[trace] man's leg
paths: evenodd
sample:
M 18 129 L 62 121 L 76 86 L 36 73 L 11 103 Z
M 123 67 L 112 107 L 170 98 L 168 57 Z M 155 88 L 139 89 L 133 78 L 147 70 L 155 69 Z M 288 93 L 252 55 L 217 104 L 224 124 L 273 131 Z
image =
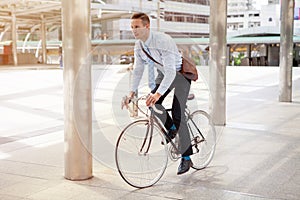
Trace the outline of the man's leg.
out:
M 174 93 L 172 110 L 173 120 L 179 131 L 180 148 L 180 152 L 182 156 L 180 164 L 178 168 L 177 175 L 179 175 L 187 172 L 193 164 L 190 158 L 190 156 L 193 152 L 192 151 L 191 141 L 189 131 L 187 126 L 185 112 L 186 104 L 188 96 L 190 89 L 190 85 L 191 81 L 186 79 L 185 78 L 182 74 L 178 73 L 177 74 L 174 83 L 175 89 Z
M 192 153 L 191 141 L 189 132 L 186 121 L 185 110 L 186 106 L 187 98 L 189 94 L 191 81 L 186 79 L 182 74 L 178 73 L 177 74 L 174 83 L 175 90 L 174 93 L 172 109 L 172 115 L 173 121 L 179 133 L 180 145 L 180 152 L 182 155 L 182 157 L 191 155 Z
M 173 123 L 173 121 L 169 114 L 165 110 L 163 106 L 162 105 L 163 102 L 165 98 L 170 92 L 172 90 L 168 89 L 165 93 L 165 94 L 160 97 L 159 100 L 154 104 L 158 107 L 156 108 L 159 109 L 163 111 L 163 115 L 160 115 L 156 113 L 156 117 L 157 115 L 162 122 L 163 122 L 166 129 L 167 130 L 168 130 L 172 127 Z M 159 84 L 155 85 L 157 86 L 150 92 L 154 94 L 157 90 L 159 86 Z

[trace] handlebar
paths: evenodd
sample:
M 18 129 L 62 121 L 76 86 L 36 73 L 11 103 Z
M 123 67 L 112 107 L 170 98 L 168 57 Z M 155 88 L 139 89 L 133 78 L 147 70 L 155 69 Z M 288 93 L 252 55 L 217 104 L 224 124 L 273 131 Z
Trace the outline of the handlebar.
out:
M 140 100 L 146 100 L 149 94 L 145 95 L 144 95 L 140 97 L 136 98 L 129 99 L 128 103 L 132 103 L 131 102 L 135 104 L 135 105 L 139 105 L 138 104 L 137 102 Z M 163 111 L 160 110 L 155 107 L 155 105 L 151 106 L 148 107 L 151 112 L 152 110 L 157 113 L 159 114 L 163 114 Z M 122 110 L 124 107 L 125 105 L 127 108 L 126 104 L 127 104 L 126 102 L 128 98 L 129 97 L 125 96 L 122 98 L 121 107 Z M 139 107 L 137 108 L 140 110 L 142 110 Z M 143 113 L 145 114 L 144 111 Z

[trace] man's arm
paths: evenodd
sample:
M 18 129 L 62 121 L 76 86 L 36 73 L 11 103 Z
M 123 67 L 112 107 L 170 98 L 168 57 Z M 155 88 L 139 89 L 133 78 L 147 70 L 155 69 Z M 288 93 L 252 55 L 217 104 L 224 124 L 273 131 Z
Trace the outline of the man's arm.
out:
M 168 37 L 162 42 L 161 41 L 161 46 L 163 47 L 161 51 L 161 55 L 162 65 L 163 63 L 164 76 L 157 91 L 158 93 L 163 94 L 168 90 L 174 80 L 176 76 L 176 56 L 178 56 L 178 51 L 175 43 L 172 38 Z
M 126 107 L 128 107 L 128 105 L 131 99 L 133 99 L 135 95 L 142 77 L 144 70 L 144 62 L 141 58 L 139 54 L 138 48 L 138 44 L 136 42 L 134 49 L 134 66 L 133 70 L 132 85 L 131 90 L 127 96 L 125 103 Z
M 164 77 L 161 82 L 159 88 L 157 90 L 158 93 L 163 94 L 169 89 L 176 76 L 176 71 L 175 62 L 167 61 L 163 61 L 164 73 Z M 173 56 L 169 56 L 168 58 L 171 57 Z M 166 58 L 167 60 L 167 57 Z
M 134 92 L 136 92 L 140 83 L 141 79 L 143 75 L 144 69 L 144 62 L 139 54 L 140 52 L 139 48 L 138 47 L 137 43 L 135 44 L 134 53 L 134 65 L 132 81 L 131 93 Z

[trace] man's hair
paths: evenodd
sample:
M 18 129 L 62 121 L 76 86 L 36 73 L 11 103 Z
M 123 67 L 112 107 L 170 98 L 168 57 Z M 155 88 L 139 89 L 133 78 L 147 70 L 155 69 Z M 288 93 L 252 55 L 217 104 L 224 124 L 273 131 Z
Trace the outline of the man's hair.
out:
M 143 13 L 134 13 L 131 17 L 131 19 L 141 19 L 144 26 L 145 25 L 150 24 L 150 20 L 147 14 Z

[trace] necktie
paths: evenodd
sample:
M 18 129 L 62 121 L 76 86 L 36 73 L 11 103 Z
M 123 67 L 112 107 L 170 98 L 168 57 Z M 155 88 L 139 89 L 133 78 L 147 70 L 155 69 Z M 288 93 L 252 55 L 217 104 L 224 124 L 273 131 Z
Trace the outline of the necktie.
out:
M 149 57 L 148 59 L 148 85 L 151 90 L 153 90 L 155 87 L 156 86 L 155 81 L 154 65 L 154 63 Z M 145 44 L 146 50 L 149 54 L 150 56 L 151 54 L 151 53 L 148 47 Z

